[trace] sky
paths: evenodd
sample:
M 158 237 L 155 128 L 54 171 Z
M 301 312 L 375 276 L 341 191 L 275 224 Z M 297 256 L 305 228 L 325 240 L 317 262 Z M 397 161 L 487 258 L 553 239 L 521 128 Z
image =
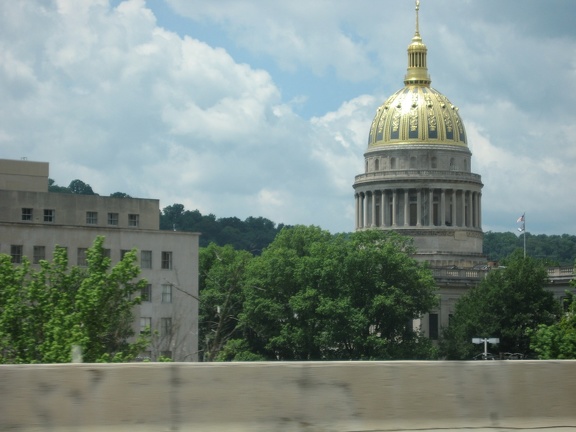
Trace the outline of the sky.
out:
M 217 217 L 265 217 L 276 223 L 315 225 L 334 233 L 354 230 L 354 176 L 362 173 L 369 128 L 377 107 L 402 86 L 407 64 L 407 49 L 415 30 L 414 0 L 218 0 L 21 0 L 0 2 L 0 158 L 50 162 L 50 177 L 62 187 L 79 178 L 102 196 L 121 191 L 134 197 L 159 199 L 161 208 L 177 203 Z M 483 176 L 482 219 L 484 231 L 517 232 L 517 218 L 526 213 L 526 230 L 533 234 L 576 234 L 576 25 L 576 1 L 565 0 L 421 0 L 420 33 L 428 49 L 428 67 L 433 86 L 459 107 L 472 153 L 472 171 Z

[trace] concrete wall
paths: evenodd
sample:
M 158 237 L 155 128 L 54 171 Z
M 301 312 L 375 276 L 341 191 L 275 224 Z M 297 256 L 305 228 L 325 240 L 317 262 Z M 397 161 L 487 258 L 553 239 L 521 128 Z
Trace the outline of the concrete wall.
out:
M 285 431 L 325 432 L 330 431 L 454 430 L 473 428 L 477 430 L 544 430 L 567 431 L 576 429 L 576 361 L 471 361 L 467 362 L 352 362 L 184 364 L 105 364 L 0 366 L 0 430 L 31 431 Z

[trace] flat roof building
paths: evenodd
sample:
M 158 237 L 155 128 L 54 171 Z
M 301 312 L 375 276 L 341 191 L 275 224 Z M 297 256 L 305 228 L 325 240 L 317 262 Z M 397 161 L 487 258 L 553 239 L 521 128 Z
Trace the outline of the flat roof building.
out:
M 126 251 L 136 248 L 141 272 L 140 277 L 148 281 L 148 286 L 142 294 L 143 302 L 134 310 L 135 320 L 133 327 L 136 334 L 148 326 L 155 333 L 148 351 L 143 356 L 156 361 L 160 355 L 169 356 L 175 361 L 198 361 L 198 268 L 199 234 L 159 230 L 160 209 L 158 199 L 123 198 L 48 192 L 49 164 L 44 162 L 0 159 L 0 253 L 11 255 L 14 263 L 19 264 L 25 255 L 34 266 L 41 260 L 51 260 L 55 246 L 67 247 L 69 264 L 73 266 L 86 266 L 85 253 L 97 236 L 105 236 L 104 246 L 114 265 L 119 262 Z

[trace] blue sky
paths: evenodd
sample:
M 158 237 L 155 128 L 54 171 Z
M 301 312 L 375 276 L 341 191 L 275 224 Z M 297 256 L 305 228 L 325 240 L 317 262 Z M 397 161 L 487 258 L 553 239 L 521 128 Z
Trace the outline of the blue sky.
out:
M 353 231 L 353 176 L 362 172 L 369 127 L 377 107 L 401 86 L 406 68 L 406 50 L 414 31 L 414 2 L 410 0 L 293 0 L 286 2 L 227 0 L 53 0 L 0 2 L 0 158 L 47 161 L 56 184 L 65 185 L 78 177 L 103 196 L 120 190 L 136 197 L 159 198 L 162 207 L 176 203 L 221 217 L 264 216 L 277 223 L 316 225 L 334 232 Z M 421 0 L 420 32 L 428 48 L 428 64 L 433 86 L 459 107 L 473 155 L 473 171 L 483 176 L 483 226 L 485 231 L 516 231 L 516 218 L 526 211 L 527 230 L 535 234 L 576 234 L 575 166 L 576 162 L 576 33 L 576 2 L 565 0 Z

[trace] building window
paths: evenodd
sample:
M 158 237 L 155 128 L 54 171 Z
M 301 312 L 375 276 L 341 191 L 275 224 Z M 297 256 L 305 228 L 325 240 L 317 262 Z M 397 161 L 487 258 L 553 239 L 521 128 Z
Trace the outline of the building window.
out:
M 140 333 L 150 332 L 151 331 L 152 323 L 152 318 L 150 317 L 140 317 Z
M 431 160 L 431 167 L 432 169 L 436 169 L 437 167 L 437 159 L 436 157 L 432 157 Z
M 118 226 L 119 217 L 118 213 L 108 213 L 108 225 Z
M 162 287 L 162 293 L 161 302 L 164 303 L 172 303 L 172 285 L 170 284 L 163 284 Z
M 164 269 L 172 269 L 172 252 L 163 251 L 161 257 L 161 268 Z
M 438 340 L 439 333 L 438 318 L 438 314 L 429 313 L 429 336 L 431 340 Z
M 86 256 L 87 248 L 78 248 L 77 251 L 77 265 L 80 266 L 87 266 Z
M 172 318 L 161 318 L 161 323 L 160 336 L 163 337 L 171 337 L 172 335 Z
M 129 214 L 128 217 L 128 226 L 131 227 L 138 227 L 139 225 L 139 214 Z
M 129 250 L 121 250 L 120 253 L 120 260 L 122 261 L 127 253 L 131 251 Z
M 147 250 L 143 250 L 142 252 L 141 250 L 141 262 L 140 264 L 142 269 L 152 269 L 152 251 Z
M 151 284 L 147 284 L 144 288 L 141 289 L 141 298 L 142 302 L 151 302 L 152 296 L 151 298 L 152 290 L 152 286 Z
M 39 264 L 40 261 L 45 259 L 45 246 L 34 246 L 33 249 L 33 264 Z
M 379 171 L 380 167 L 379 169 L 379 159 L 375 159 L 374 164 L 374 169 L 375 171 Z
M 104 248 L 102 253 L 103 257 L 109 258 L 110 260 L 111 256 L 111 249 L 107 248 Z
M 55 210 L 51 209 L 44 209 L 44 222 L 55 222 Z
M 16 264 L 20 264 L 22 263 L 23 253 L 23 246 L 21 245 L 11 245 L 11 253 L 12 263 Z
M 22 208 L 22 216 L 21 214 L 22 221 L 32 221 L 33 217 L 33 209 L 31 208 Z
M 86 212 L 86 224 L 92 224 L 96 225 L 98 222 L 98 213 L 96 212 L 95 212 L 90 211 Z
M 397 158 L 394 157 L 390 158 L 390 169 L 396 169 L 396 159 Z

